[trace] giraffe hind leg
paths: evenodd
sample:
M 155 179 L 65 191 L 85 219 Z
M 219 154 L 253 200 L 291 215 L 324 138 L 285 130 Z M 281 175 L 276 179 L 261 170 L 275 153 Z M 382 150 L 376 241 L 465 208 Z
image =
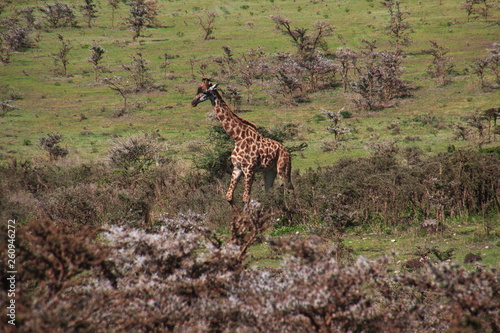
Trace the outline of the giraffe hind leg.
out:
M 273 169 L 265 171 L 264 174 L 264 180 L 265 192 L 269 192 L 269 190 L 273 187 L 275 179 L 277 175 L 277 171 L 274 167 Z
M 291 181 L 291 159 L 290 154 L 286 151 L 284 151 L 284 153 L 280 155 L 277 165 L 277 170 L 278 174 L 283 181 L 287 190 L 294 190 L 293 185 Z

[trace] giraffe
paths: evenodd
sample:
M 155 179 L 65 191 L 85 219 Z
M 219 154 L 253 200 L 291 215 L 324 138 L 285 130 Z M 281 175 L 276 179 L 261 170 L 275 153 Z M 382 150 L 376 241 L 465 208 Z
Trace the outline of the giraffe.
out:
M 277 174 L 284 182 L 286 189 L 293 190 L 293 186 L 291 182 L 291 158 L 289 153 L 282 144 L 276 141 L 265 137 L 258 131 L 256 126 L 250 122 L 240 117 L 234 113 L 223 99 L 217 90 L 217 84 L 212 84 L 209 79 L 204 78 L 202 81 L 192 102 L 193 107 L 206 100 L 210 100 L 213 106 L 218 119 L 225 130 L 235 143 L 235 147 L 231 155 L 231 159 L 233 166 L 233 171 L 229 187 L 225 198 L 234 209 L 235 207 L 233 200 L 233 196 L 235 188 L 241 176 L 244 175 L 244 188 L 243 201 L 245 209 L 250 201 L 251 188 L 254 178 L 255 172 L 263 172 L 266 193 L 273 185 Z

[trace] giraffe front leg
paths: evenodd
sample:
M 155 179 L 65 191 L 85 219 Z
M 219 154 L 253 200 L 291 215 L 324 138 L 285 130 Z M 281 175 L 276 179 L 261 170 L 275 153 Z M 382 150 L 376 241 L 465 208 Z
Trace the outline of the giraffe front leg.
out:
M 231 205 L 234 209 L 233 197 L 235 188 L 242 173 L 242 171 L 236 167 L 233 168 L 233 169 L 231 181 L 228 190 L 226 194 L 226 199 Z

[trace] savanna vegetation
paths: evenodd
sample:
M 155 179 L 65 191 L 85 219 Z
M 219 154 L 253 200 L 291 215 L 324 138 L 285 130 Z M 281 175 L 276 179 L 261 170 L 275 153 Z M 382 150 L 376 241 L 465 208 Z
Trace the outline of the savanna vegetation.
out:
M 500 128 L 497 122 L 500 115 L 500 9 L 495 1 L 444 0 L 429 2 L 397 1 L 295 1 L 273 0 L 245 1 L 64 0 L 58 1 L 23 0 L 0 3 L 0 217 L 5 231 L 9 220 L 15 220 L 16 326 L 7 324 L 8 308 L 1 306 L 2 324 L 8 331 L 117 332 L 175 331 L 182 332 L 429 332 L 496 332 L 500 330 L 500 225 Z M 279 185 L 265 194 L 257 177 L 249 207 L 242 215 L 233 213 L 224 198 L 230 175 L 232 142 L 214 117 L 209 104 L 193 109 L 189 104 L 202 77 L 209 77 L 223 89 L 223 96 L 240 116 L 255 123 L 264 135 L 283 143 L 293 155 L 293 191 L 285 193 Z M 3 295 L 10 289 L 7 237 L 0 238 L 0 271 Z

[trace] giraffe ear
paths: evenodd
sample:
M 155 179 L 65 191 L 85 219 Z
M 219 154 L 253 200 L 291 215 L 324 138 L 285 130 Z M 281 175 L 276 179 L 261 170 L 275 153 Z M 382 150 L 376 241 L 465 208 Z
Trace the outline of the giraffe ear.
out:
M 208 90 L 208 91 L 212 91 L 217 89 L 218 85 L 217 83 L 213 84 Z

